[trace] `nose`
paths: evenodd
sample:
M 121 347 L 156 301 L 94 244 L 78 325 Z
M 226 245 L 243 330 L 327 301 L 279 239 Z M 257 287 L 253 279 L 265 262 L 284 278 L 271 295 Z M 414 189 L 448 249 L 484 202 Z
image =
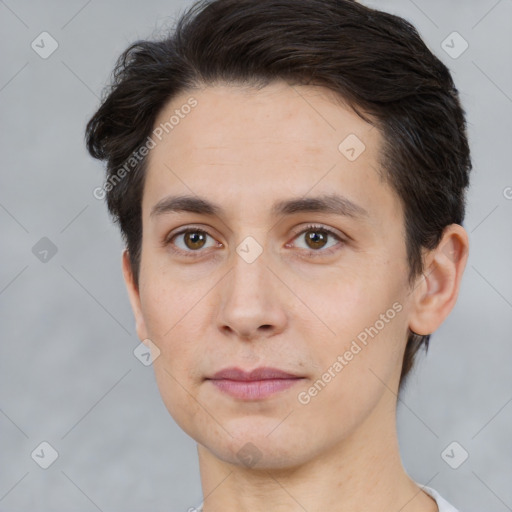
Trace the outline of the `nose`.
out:
M 224 335 L 247 340 L 274 336 L 284 330 L 288 320 L 285 306 L 287 288 L 268 265 L 263 252 L 255 261 L 249 263 L 237 253 L 233 255 L 233 265 L 227 276 L 223 279 L 217 291 L 219 295 L 218 319 L 218 327 Z

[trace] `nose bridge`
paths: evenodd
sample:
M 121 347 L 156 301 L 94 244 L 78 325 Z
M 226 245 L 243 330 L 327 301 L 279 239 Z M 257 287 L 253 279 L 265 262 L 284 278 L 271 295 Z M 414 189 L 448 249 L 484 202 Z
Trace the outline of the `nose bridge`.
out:
M 218 315 L 219 329 L 233 331 L 243 338 L 249 338 L 258 334 L 258 330 L 272 331 L 281 330 L 284 324 L 286 317 L 275 283 L 275 277 L 268 267 L 269 261 L 269 255 L 263 245 L 248 237 L 241 242 L 232 256 L 232 262 L 231 271 L 224 281 L 221 292 Z
M 268 260 L 267 250 L 261 245 L 256 246 L 255 240 L 244 239 L 236 248 L 236 254 L 233 255 L 232 271 L 229 281 L 229 293 L 230 297 L 236 300 L 242 300 L 248 305 L 255 301 L 264 301 L 271 292 L 271 284 L 268 279 L 273 275 L 267 268 Z

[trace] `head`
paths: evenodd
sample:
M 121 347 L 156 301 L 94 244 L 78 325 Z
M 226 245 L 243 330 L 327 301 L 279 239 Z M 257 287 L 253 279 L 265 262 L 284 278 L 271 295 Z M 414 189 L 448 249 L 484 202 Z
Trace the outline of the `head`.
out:
M 161 352 L 154 365 L 163 400 L 177 422 L 204 445 L 209 442 L 191 420 L 202 413 L 199 405 L 218 398 L 226 429 L 251 439 L 250 428 L 236 412 L 235 402 L 217 396 L 205 377 L 226 366 L 277 366 L 303 376 L 302 401 L 295 399 L 297 431 L 334 429 L 334 423 L 316 424 L 314 409 L 336 411 L 347 411 L 351 420 L 336 435 L 346 435 L 369 416 L 382 398 L 384 381 L 401 390 L 418 351 L 453 308 L 467 256 L 467 237 L 462 225 L 471 164 L 463 110 L 449 71 L 427 48 L 412 25 L 403 19 L 348 0 L 219 0 L 198 2 L 180 18 L 173 33 L 159 40 L 135 42 L 118 59 L 111 86 L 86 129 L 89 154 L 107 162 L 107 181 L 94 195 L 104 198 L 124 237 L 123 267 L 140 339 L 151 339 Z M 253 430 L 269 428 L 268 404 L 284 409 L 276 394 L 264 407 L 245 403 L 249 410 L 261 414 Z M 317 394 L 306 390 L 327 371 L 331 382 Z M 338 356 L 351 352 L 340 369 L 333 368 Z M 354 404 L 353 391 L 364 389 L 365 398 Z

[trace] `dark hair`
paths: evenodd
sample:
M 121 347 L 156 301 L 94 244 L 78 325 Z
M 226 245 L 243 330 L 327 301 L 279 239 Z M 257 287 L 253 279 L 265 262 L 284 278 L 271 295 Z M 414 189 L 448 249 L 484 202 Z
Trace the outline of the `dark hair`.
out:
M 438 245 L 445 227 L 452 223 L 462 224 L 465 211 L 465 193 L 472 165 L 466 133 L 465 114 L 448 68 L 430 52 L 411 23 L 397 16 L 373 9 L 350 0 L 199 0 L 178 19 L 174 32 L 159 40 L 135 42 L 117 59 L 110 88 L 103 90 L 102 105 L 86 125 L 87 150 L 93 157 L 107 161 L 107 174 L 111 183 L 117 172 L 129 159 L 134 160 L 133 169 L 107 189 L 106 198 L 109 211 L 120 228 L 129 253 L 134 280 L 138 287 L 142 232 L 141 204 L 147 158 L 132 159 L 154 129 L 155 119 L 164 106 L 178 94 L 220 83 L 261 87 L 281 79 L 291 84 L 323 86 L 333 91 L 359 116 L 379 129 L 384 140 L 379 172 L 398 194 L 405 214 L 406 248 L 410 272 L 408 278 L 411 286 L 423 270 L 422 248 L 433 249 Z M 428 349 L 430 334 L 422 336 L 409 331 L 400 380 L 400 389 L 413 365 L 416 353 L 423 344 Z

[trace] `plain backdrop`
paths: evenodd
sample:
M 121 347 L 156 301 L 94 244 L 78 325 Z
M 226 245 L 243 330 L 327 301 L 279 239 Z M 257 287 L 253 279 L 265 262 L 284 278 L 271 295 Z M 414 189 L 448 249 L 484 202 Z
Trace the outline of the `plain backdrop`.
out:
M 2 122 L 0 192 L 0 332 L 2 341 L 0 363 L 0 510 L 9 512 L 64 511 L 184 511 L 202 501 L 196 445 L 172 420 L 160 398 L 151 366 L 145 367 L 132 353 L 139 344 L 121 272 L 121 238 L 102 201 L 96 200 L 91 192 L 103 182 L 103 164 L 88 157 L 84 144 L 84 126 L 99 104 L 99 97 L 119 54 L 134 40 L 147 37 L 171 24 L 190 2 L 155 0 L 136 2 L 82 0 L 41 2 L 0 0 L 0 109 Z M 451 70 L 467 114 L 473 165 L 465 225 L 472 245 L 456 308 L 431 339 L 431 348 L 418 365 L 398 406 L 398 428 L 404 466 L 416 481 L 435 488 L 461 511 L 505 512 L 512 509 L 512 380 L 511 375 L 512 281 L 511 277 L 512 233 L 512 0 L 430 1 L 390 0 L 363 3 L 404 17 L 415 25 L 429 47 Z M 47 470 L 39 466 L 51 460 L 52 449 L 40 443 L 47 442 L 59 455 Z M 59 46 L 47 59 L 40 56 L 55 43 L 41 32 L 47 32 Z M 456 470 L 446 462 L 459 461 L 469 456 Z

